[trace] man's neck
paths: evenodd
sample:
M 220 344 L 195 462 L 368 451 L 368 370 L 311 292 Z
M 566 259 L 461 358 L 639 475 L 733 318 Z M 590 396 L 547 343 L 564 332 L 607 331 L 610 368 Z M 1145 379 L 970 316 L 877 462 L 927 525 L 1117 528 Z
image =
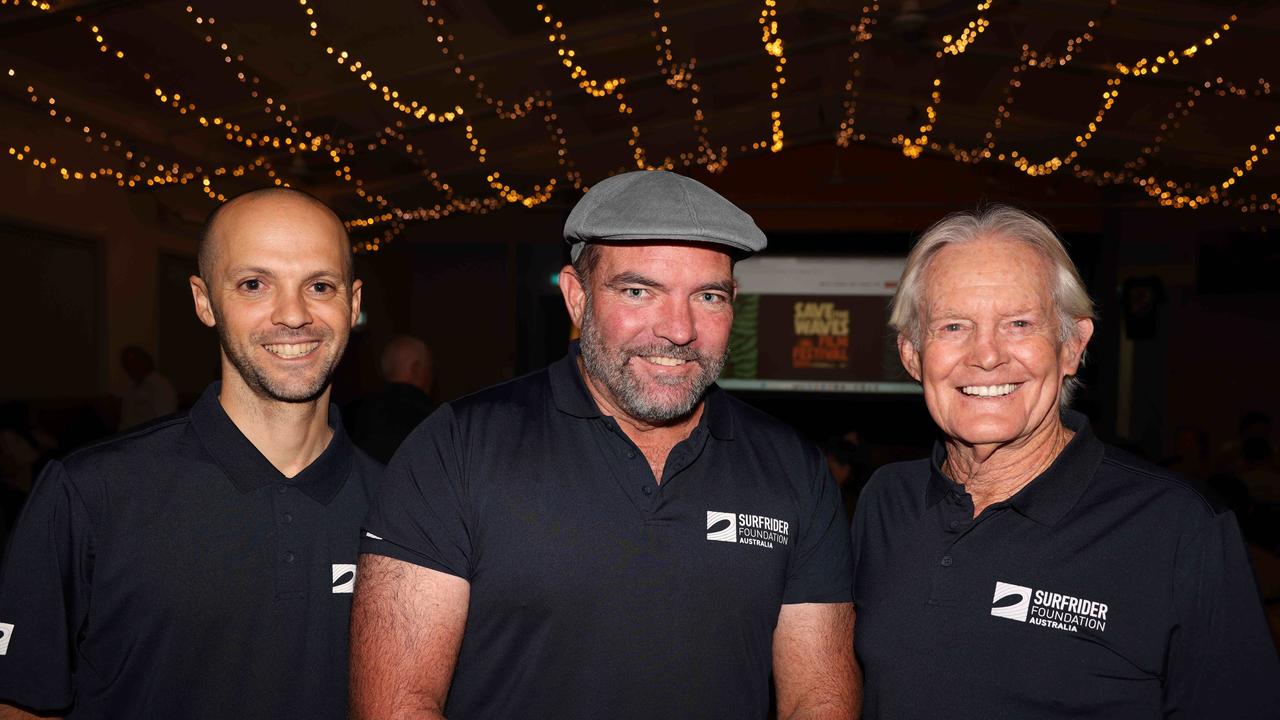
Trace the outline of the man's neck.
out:
M 292 479 L 322 454 L 334 433 L 328 423 L 329 395 L 330 391 L 327 387 L 320 396 L 310 401 L 297 403 L 285 402 L 262 397 L 247 386 L 237 372 L 224 370 L 219 402 L 233 423 L 281 474 Z
M 669 424 L 654 425 L 632 417 L 614 402 L 611 395 L 588 374 L 583 363 L 579 357 L 578 369 L 590 394 L 603 414 L 613 417 L 623 431 L 641 451 L 646 456 L 657 482 L 661 482 L 663 471 L 667 457 L 674 446 L 689 437 L 700 421 L 705 407 L 705 400 L 700 400 L 692 412 L 686 417 Z
M 984 446 L 973 446 L 951 439 L 946 442 L 947 455 L 943 469 L 952 480 L 964 486 L 974 503 L 974 518 L 988 506 L 1008 499 L 1045 471 L 1054 461 L 1070 441 L 1074 434 L 1053 415 L 1042 428 L 1024 440 L 1006 445 Z

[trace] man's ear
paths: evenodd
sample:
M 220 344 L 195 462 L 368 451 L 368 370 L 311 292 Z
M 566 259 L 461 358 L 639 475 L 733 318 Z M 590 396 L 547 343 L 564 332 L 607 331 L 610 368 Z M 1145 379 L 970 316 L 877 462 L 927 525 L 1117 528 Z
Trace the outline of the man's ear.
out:
M 362 300 L 362 288 L 363 284 L 361 280 L 355 279 L 352 285 L 350 325 L 353 329 L 357 323 L 359 318 Z
M 202 278 L 197 275 L 190 275 L 189 282 L 193 297 L 195 312 L 199 320 L 208 327 L 214 327 L 216 323 L 216 318 L 212 309 L 212 305 L 206 285 Z
M 920 354 L 915 344 L 903 334 L 897 335 L 897 345 L 901 362 L 908 373 L 912 378 L 918 382 L 922 382 L 921 377 Z
M 1085 349 L 1094 331 L 1093 321 L 1089 318 L 1078 318 L 1074 321 L 1076 326 L 1076 336 L 1063 344 L 1063 355 L 1062 362 L 1064 374 L 1071 377 L 1078 373 Z
M 582 280 L 571 265 L 565 265 L 560 272 L 559 285 L 566 307 L 571 319 L 576 327 L 581 328 L 582 317 L 585 313 L 586 297 L 587 291 Z

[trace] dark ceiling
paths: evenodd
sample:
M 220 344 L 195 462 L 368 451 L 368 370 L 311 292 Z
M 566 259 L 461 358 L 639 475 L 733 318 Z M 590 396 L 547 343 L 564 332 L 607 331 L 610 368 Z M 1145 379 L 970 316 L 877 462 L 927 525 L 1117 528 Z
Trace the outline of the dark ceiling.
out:
M 533 205 L 625 169 L 667 165 L 690 172 L 723 171 L 740 158 L 798 146 L 860 144 L 902 148 L 904 173 L 915 155 L 1000 164 L 1026 172 L 1106 184 L 1152 204 L 1219 205 L 1274 216 L 1280 171 L 1270 157 L 1280 121 L 1274 43 L 1280 32 L 1280 3 L 1164 0 L 905 1 L 863 5 L 833 0 L 544 0 L 544 4 L 506 0 L 368 0 L 223 0 L 196 5 L 145 1 L 53 2 L 49 8 L 7 0 L 0 9 L 0 151 L 38 171 L 80 182 L 124 183 L 127 191 L 156 193 L 178 207 L 193 208 L 272 179 L 308 188 L 334 202 L 365 240 L 421 219 L 457 212 L 482 212 L 515 202 Z

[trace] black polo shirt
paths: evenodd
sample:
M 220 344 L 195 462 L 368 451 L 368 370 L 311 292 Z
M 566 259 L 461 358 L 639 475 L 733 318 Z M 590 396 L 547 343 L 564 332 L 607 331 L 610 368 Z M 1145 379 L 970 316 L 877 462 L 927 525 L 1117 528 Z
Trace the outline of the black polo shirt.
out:
M 854 593 L 858 612 L 855 645 L 865 678 L 864 718 L 1206 718 L 1238 720 L 1280 717 L 1280 670 L 1234 515 L 1209 501 L 1189 483 L 1101 443 L 1092 434 L 1085 416 L 1068 411 L 1063 418 L 1076 435 L 1050 468 L 1005 502 L 993 504 L 974 520 L 971 496 L 940 472 L 946 449 L 937 444 L 931 460 L 894 464 L 877 471 L 860 498 L 853 523 Z
M 33 708 L 68 711 L 71 718 L 343 718 L 347 707 L 347 630 L 361 522 L 381 467 L 353 448 L 343 431 L 336 406 L 328 412 L 334 435 L 322 455 L 293 479 L 285 479 L 233 424 L 218 402 L 218 384 L 209 387 L 189 414 L 161 421 L 75 453 L 45 469 L 13 534 L 0 583 L 0 699 Z
M 392 557 L 469 580 L 470 609 L 445 714 L 451 718 L 763 718 L 767 712 L 773 633 L 781 604 L 850 602 L 848 543 L 838 491 L 818 450 L 787 427 L 712 387 L 698 427 L 672 450 L 658 485 L 646 460 L 612 417 L 602 415 L 579 376 L 576 345 L 568 356 L 544 370 L 441 407 L 406 439 L 391 463 L 369 519 L 360 551 Z

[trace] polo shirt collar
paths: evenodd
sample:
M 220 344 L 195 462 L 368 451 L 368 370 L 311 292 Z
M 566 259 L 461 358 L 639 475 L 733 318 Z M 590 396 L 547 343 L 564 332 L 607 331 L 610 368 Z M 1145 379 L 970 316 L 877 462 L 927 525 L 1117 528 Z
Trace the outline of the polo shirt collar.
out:
M 287 478 L 264 456 L 229 418 L 219 401 L 221 382 L 213 382 L 204 392 L 188 414 L 197 435 L 209 453 L 240 492 L 247 493 L 262 487 L 277 484 L 291 485 L 321 504 L 327 505 L 346 482 L 353 460 L 352 446 L 342 427 L 340 414 L 336 405 L 330 404 L 328 418 L 333 435 L 325 450 L 309 465 L 293 478 Z
M 548 371 L 552 394 L 557 410 L 577 418 L 597 418 L 603 416 L 582 378 L 578 361 L 581 355 L 580 342 L 572 341 L 567 356 L 549 365 Z M 704 395 L 704 410 L 699 426 L 704 427 L 715 437 L 722 440 L 731 440 L 733 436 L 733 423 L 731 410 L 728 406 L 729 400 L 720 386 L 713 384 Z
M 1017 511 L 1039 523 L 1050 526 L 1056 525 L 1074 506 L 1088 485 L 1104 455 L 1104 445 L 1093 435 L 1088 419 L 1081 413 L 1065 409 L 1062 413 L 1063 424 L 1074 433 L 1073 438 L 1048 468 L 1007 501 Z M 939 439 L 934 445 L 931 457 L 931 474 L 926 489 L 926 504 L 931 507 L 950 494 L 964 495 L 963 486 L 953 481 L 944 474 L 942 468 L 946 455 L 946 445 Z

